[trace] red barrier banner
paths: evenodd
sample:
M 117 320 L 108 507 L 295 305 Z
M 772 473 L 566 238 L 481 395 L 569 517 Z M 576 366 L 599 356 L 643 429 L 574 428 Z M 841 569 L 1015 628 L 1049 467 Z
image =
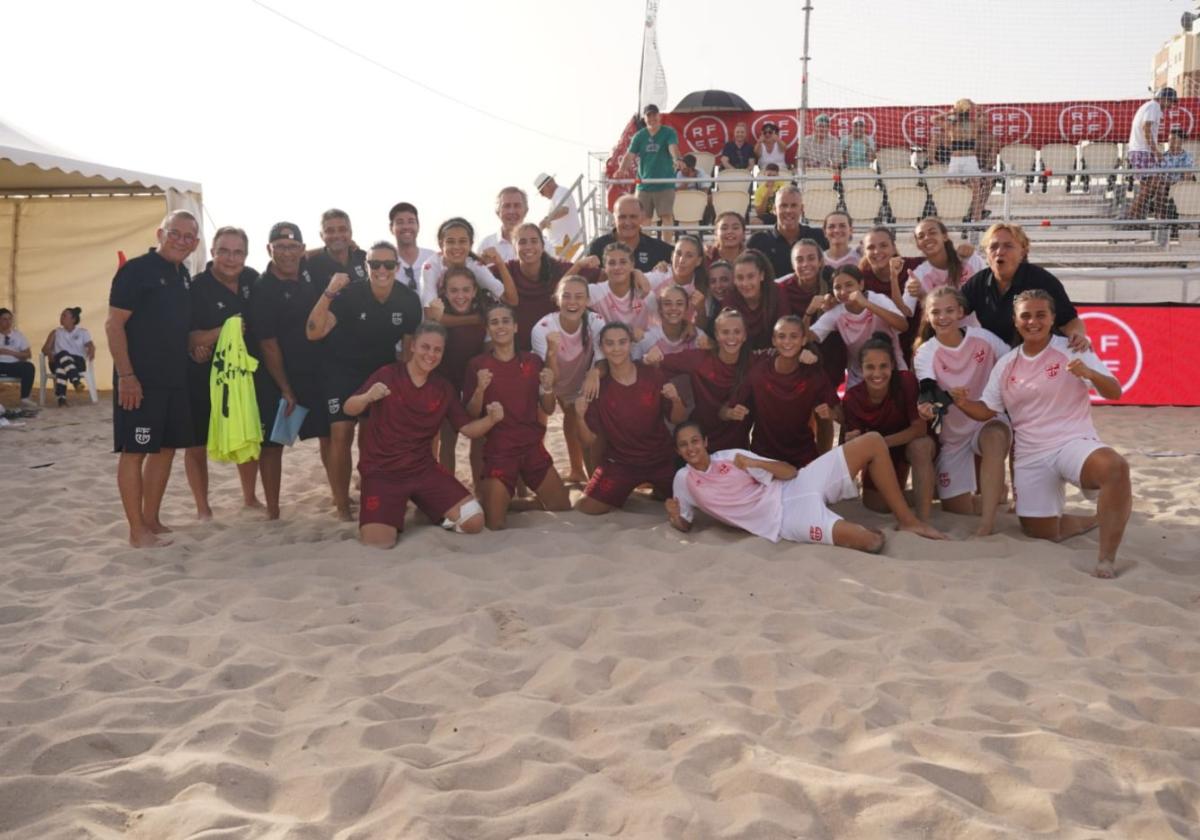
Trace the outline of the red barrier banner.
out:
M 1200 406 L 1200 377 L 1188 362 L 1195 354 L 1195 342 L 1200 333 L 1200 306 L 1183 304 L 1137 305 L 1076 305 L 1095 351 L 1122 385 L 1124 393 L 1120 400 L 1111 403 L 1093 395 L 1096 404 Z
M 1134 114 L 1145 100 L 1109 100 L 1042 103 L 1012 103 L 980 104 L 990 131 L 1001 145 L 1021 143 L 1038 147 L 1048 143 L 1127 142 Z M 931 121 L 936 114 L 949 112 L 951 105 L 937 105 L 810 109 L 806 116 L 805 135 L 813 133 L 813 121 L 819 115 L 829 116 L 831 133 L 838 137 L 849 135 L 854 119 L 863 118 L 866 134 L 873 138 L 877 147 L 925 147 L 929 144 Z M 789 162 L 793 161 L 798 135 L 797 111 L 791 110 L 770 111 L 664 114 L 664 123 L 678 131 L 682 151 L 720 152 L 738 123 L 745 122 L 752 138 L 759 138 L 763 124 L 773 121 L 779 128 L 781 142 L 785 145 Z M 1160 134 L 1164 142 L 1171 128 L 1179 128 L 1191 138 L 1200 118 L 1200 98 L 1182 98 L 1166 111 Z

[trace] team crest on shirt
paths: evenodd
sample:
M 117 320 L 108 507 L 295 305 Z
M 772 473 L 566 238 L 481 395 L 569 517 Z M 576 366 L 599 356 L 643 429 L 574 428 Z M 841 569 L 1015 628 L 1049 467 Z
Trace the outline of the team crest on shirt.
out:
M 985 363 L 986 357 L 986 350 L 980 347 L 973 355 L 974 360 L 977 365 L 981 365 Z
M 367 496 L 363 501 L 364 506 L 367 511 L 372 512 L 377 511 L 380 506 L 380 496 Z
M 819 543 L 823 541 L 823 529 L 819 526 L 811 526 L 809 530 L 809 537 L 811 542 L 815 543 Z
M 360 313 L 359 321 L 366 321 L 367 319 L 367 314 L 365 311 Z
M 365 277 L 364 270 L 362 266 L 355 266 L 354 269 L 356 275 L 361 279 Z
M 731 467 L 728 462 L 722 462 L 718 464 L 717 470 L 718 474 L 722 475 L 726 475 L 730 473 Z
M 149 443 L 151 438 L 151 431 L 150 427 L 140 427 L 135 427 L 134 441 L 140 445 L 145 445 Z
M 243 299 L 249 299 L 250 297 L 251 290 L 249 286 L 242 287 L 242 295 Z
M 1061 370 L 1061 363 L 1056 362 L 1046 367 L 1045 371 L 1048 378 L 1054 378 L 1058 376 Z
M 340 399 L 336 398 L 332 398 L 327 401 L 328 410 L 331 415 L 339 413 L 341 406 Z
M 403 324 L 403 312 L 391 312 L 391 321 L 394 326 L 399 326 Z
M 225 308 L 225 304 L 223 302 L 219 301 L 216 304 L 218 309 L 224 310 L 223 309 Z
M 949 473 L 945 472 L 940 472 L 938 475 L 938 481 L 939 485 L 943 488 L 949 487 L 950 483 L 950 477 Z

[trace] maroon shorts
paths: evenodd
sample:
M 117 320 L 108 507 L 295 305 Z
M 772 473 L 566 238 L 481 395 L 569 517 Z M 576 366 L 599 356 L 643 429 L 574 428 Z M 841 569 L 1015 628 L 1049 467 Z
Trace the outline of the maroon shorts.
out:
M 483 463 L 483 477 L 498 480 L 505 486 L 510 496 L 515 495 L 518 478 L 524 481 L 527 487 L 535 492 L 544 480 L 549 470 L 553 468 L 553 460 L 541 442 L 516 452 L 505 452 L 492 455 L 484 454 Z
M 897 478 L 900 488 L 903 490 L 907 482 L 910 468 L 905 452 L 905 446 L 889 447 L 889 453 Z M 869 474 L 869 470 L 864 469 L 862 473 L 862 486 L 864 491 L 871 489 L 877 489 Z
M 410 498 L 423 513 L 436 523 L 440 524 L 448 511 L 472 494 L 455 477 L 438 464 L 434 463 L 414 474 L 396 475 L 365 475 L 361 481 L 360 526 L 368 524 L 385 524 L 402 531 L 408 502 Z
M 672 462 L 668 461 L 663 463 L 635 466 L 606 462 L 595 469 L 583 493 L 588 497 L 613 507 L 621 507 L 635 488 L 644 483 L 650 483 L 656 491 L 668 497 L 672 495 L 673 483 L 676 470 Z

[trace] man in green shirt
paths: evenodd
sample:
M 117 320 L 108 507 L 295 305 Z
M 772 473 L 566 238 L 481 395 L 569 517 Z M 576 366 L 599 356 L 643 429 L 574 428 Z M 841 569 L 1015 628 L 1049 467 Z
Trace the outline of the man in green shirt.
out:
M 674 179 L 676 170 L 682 166 L 678 144 L 678 136 L 674 129 L 663 125 L 658 106 L 650 104 L 643 111 L 646 125 L 634 135 L 627 152 L 621 162 L 621 169 L 625 169 L 631 156 L 637 159 L 637 178 Z M 661 225 L 669 226 L 674 224 L 673 209 L 675 194 L 675 183 L 671 182 L 638 184 L 636 189 L 646 219 L 649 223 L 657 216 Z M 662 238 L 667 241 L 673 241 L 673 236 L 665 232 Z

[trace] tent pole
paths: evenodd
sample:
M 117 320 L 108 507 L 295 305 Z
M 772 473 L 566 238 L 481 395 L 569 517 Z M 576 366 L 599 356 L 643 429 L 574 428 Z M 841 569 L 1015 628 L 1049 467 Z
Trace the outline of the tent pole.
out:
M 801 102 L 797 117 L 798 132 L 797 145 L 797 161 L 799 170 L 803 172 L 804 144 L 808 107 L 808 64 L 810 60 L 809 51 L 809 36 L 812 7 L 811 0 L 806 0 L 803 7 L 804 15 L 804 30 L 802 62 L 802 77 Z
M 18 254 L 20 237 L 19 233 L 21 213 L 24 202 L 19 200 L 14 202 L 14 209 L 9 274 L 9 291 L 10 307 L 14 312 L 18 311 L 17 288 L 17 272 Z

